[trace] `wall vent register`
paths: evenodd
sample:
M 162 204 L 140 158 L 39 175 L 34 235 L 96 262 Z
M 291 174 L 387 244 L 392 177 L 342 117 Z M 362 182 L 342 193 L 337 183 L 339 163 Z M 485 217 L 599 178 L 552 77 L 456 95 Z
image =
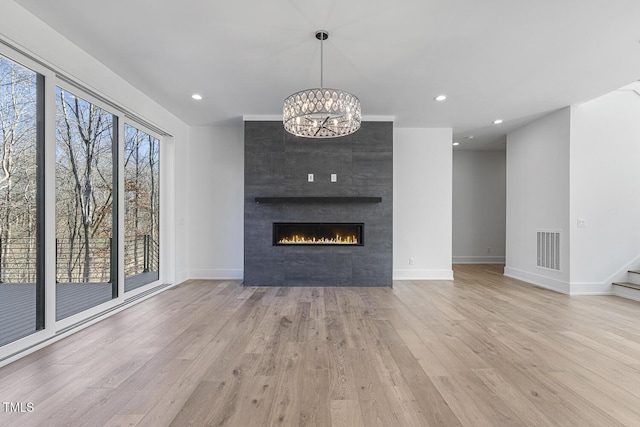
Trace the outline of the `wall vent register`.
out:
M 537 231 L 537 266 L 543 268 L 560 271 L 560 232 L 554 231 Z

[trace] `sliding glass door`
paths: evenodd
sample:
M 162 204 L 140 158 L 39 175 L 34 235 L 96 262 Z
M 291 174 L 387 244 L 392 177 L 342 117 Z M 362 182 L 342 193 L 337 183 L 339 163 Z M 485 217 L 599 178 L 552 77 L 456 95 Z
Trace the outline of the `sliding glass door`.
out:
M 124 162 L 125 236 L 125 293 L 159 279 L 159 231 L 160 227 L 159 216 L 160 207 L 159 200 L 160 177 L 159 162 L 159 140 L 151 135 L 133 126 L 125 124 L 124 129 Z
M 44 295 L 42 245 L 43 231 L 43 175 L 42 171 L 43 139 L 43 77 L 36 73 L 0 55 L 0 130 L 1 134 L 0 157 L 0 347 L 44 328 Z
M 0 359 L 47 339 L 65 328 L 124 303 L 135 294 L 149 291 L 160 282 L 160 198 L 161 190 L 159 130 L 109 100 L 26 55 L 8 50 L 0 42 Z
M 117 119 L 113 114 L 59 87 L 56 90 L 56 299 L 56 320 L 60 320 L 117 297 L 117 241 L 116 188 Z

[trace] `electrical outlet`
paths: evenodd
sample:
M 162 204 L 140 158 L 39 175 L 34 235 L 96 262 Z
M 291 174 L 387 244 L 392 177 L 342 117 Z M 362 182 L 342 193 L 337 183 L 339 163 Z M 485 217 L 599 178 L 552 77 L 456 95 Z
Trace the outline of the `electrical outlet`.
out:
M 491 247 L 487 247 L 486 250 L 487 253 L 491 253 Z
M 308 173 L 308 182 L 314 182 L 314 174 L 310 173 L 309 175 Z
M 409 259 L 409 265 L 412 266 L 415 264 L 415 258 L 411 257 Z
M 331 182 L 337 182 L 337 174 L 333 173 L 331 175 Z

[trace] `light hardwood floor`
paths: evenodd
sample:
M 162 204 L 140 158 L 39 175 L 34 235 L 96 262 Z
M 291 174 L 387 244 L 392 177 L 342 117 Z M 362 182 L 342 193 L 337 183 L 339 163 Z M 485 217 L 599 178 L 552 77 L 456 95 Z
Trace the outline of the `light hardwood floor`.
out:
M 33 413 L 8 413 L 0 406 L 0 426 L 99 426 L 103 425 L 180 426 L 407 426 L 455 425 L 601 426 L 640 426 L 640 303 L 613 297 L 569 297 L 503 277 L 501 266 L 455 266 L 455 281 L 396 282 L 392 288 L 244 288 L 236 281 L 192 281 L 165 292 L 44 349 L 0 369 L 0 401 L 33 403 Z

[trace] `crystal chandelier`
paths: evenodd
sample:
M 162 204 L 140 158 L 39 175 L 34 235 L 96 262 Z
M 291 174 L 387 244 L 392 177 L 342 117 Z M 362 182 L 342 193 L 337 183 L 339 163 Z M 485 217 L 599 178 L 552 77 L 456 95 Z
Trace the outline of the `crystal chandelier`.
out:
M 361 125 L 361 108 L 359 99 L 351 93 L 340 90 L 323 88 L 323 41 L 328 38 L 328 32 L 324 30 L 318 30 L 314 36 L 321 42 L 321 69 L 320 88 L 307 89 L 293 94 L 285 99 L 283 110 L 283 121 L 284 127 L 288 132 L 297 136 L 311 138 L 333 138 L 348 135 L 357 131 Z

